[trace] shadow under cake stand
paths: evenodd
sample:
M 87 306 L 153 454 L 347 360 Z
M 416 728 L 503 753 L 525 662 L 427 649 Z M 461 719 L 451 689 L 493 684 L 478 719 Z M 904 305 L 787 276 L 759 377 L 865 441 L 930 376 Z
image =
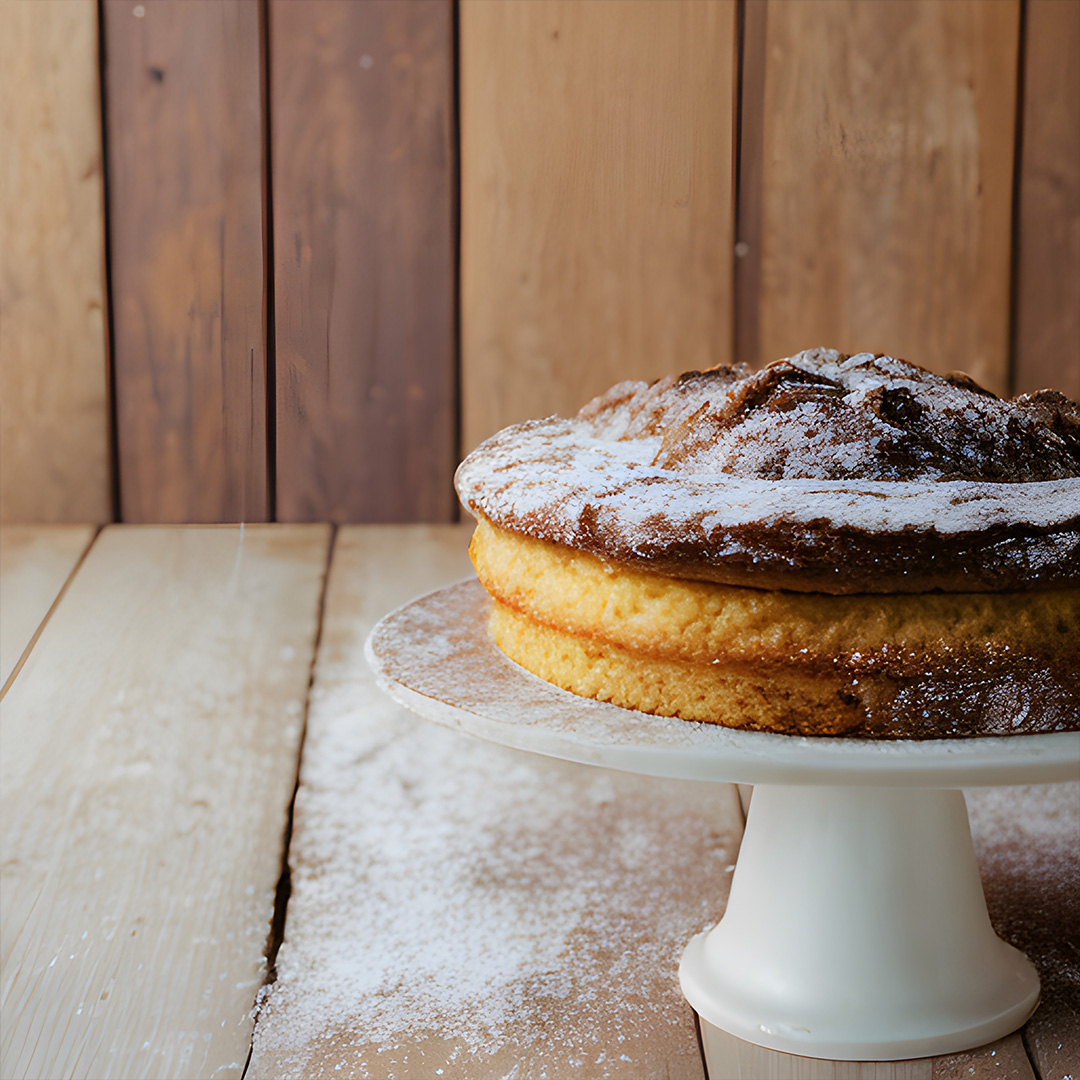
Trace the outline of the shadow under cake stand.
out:
M 880 741 L 802 737 L 743 731 L 644 714 L 570 694 L 533 676 L 500 653 L 486 630 L 491 601 L 475 579 L 424 596 L 387 615 L 372 631 L 365 653 L 383 691 L 424 718 L 508 747 L 650 776 L 756 784 L 725 912 L 717 927 L 690 940 L 681 959 L 682 992 L 701 1018 L 707 1057 L 717 1028 L 767 1048 L 818 1058 L 881 1061 L 954 1053 L 1002 1037 L 1023 1024 L 1038 1003 L 1039 980 L 1027 957 L 997 937 L 989 923 L 961 787 L 1039 783 L 1073 779 L 1080 764 L 1080 733 L 926 741 Z

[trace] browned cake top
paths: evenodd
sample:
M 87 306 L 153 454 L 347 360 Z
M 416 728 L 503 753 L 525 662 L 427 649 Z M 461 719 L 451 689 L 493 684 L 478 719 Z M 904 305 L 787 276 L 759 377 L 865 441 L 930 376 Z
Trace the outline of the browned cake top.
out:
M 688 373 L 650 383 L 624 382 L 587 404 L 572 421 L 554 417 L 505 429 L 474 451 L 458 470 L 458 490 L 468 508 L 507 528 L 670 575 L 761 587 L 837 593 L 993 590 L 1052 586 L 1080 581 L 1080 406 L 1052 390 L 1004 401 L 960 374 L 942 378 L 900 359 L 817 349 L 775 363 L 755 374 L 743 366 Z

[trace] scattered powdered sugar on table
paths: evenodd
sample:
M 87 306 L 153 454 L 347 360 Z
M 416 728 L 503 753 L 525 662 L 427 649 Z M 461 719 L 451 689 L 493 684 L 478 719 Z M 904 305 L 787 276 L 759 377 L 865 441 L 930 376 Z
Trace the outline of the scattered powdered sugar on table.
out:
M 404 1078 L 547 1077 L 702 1077 L 692 1017 L 678 990 L 675 967 L 685 941 L 721 914 L 735 858 L 740 823 L 729 786 L 647 779 L 510 751 L 416 719 L 378 692 L 361 649 L 374 617 L 360 599 L 383 570 L 357 546 L 350 564 L 348 531 L 338 546 L 310 711 L 290 857 L 293 887 L 275 981 L 260 997 L 249 1080 L 323 1076 Z M 1077 873 L 1067 854 L 1072 828 L 1040 810 L 1040 792 L 1062 792 L 1046 806 L 1070 809 L 1078 789 L 1073 785 L 1001 793 L 969 792 L 976 839 L 996 922 L 1016 910 L 995 899 L 994 880 L 1008 879 L 1030 909 L 1019 921 L 1042 936 L 1045 904 L 1058 910 Z M 1039 860 L 1036 851 L 1051 852 L 1053 874 L 1034 873 L 1032 890 L 1011 869 L 1011 858 Z M 413 587 L 435 584 L 425 563 Z M 1023 823 L 1010 833 L 1008 822 L 1019 814 Z
M 1036 1048 L 1042 1077 L 1062 1078 L 1069 1074 L 1080 1076 L 1080 782 L 1025 787 L 976 789 L 965 791 L 974 841 L 991 920 L 1000 936 L 1027 954 L 1037 966 L 1042 984 L 1042 1002 L 1025 1030 L 1025 1039 Z
M 486 1075 L 561 1076 L 583 1067 L 589 1076 L 701 1075 L 692 1015 L 678 991 L 676 971 L 681 948 L 722 911 L 740 826 L 730 788 L 636 777 L 505 750 L 425 723 L 387 702 L 364 678 L 316 691 L 296 808 L 291 896 L 285 940 L 260 1015 L 251 1075 L 282 1078 L 337 1072 L 347 1076 L 466 1076 L 482 1061 Z

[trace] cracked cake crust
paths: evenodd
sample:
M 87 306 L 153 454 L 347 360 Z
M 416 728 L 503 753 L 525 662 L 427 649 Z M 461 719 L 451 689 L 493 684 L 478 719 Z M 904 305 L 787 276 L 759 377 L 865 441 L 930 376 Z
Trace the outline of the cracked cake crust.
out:
M 775 363 L 754 374 L 744 367 L 721 367 L 648 383 L 621 383 L 588 404 L 572 420 L 554 417 L 509 427 L 479 446 L 459 467 L 456 484 L 467 508 L 508 529 L 673 577 L 763 588 L 838 594 L 1055 588 L 1080 581 L 1080 406 L 1052 390 L 1003 401 L 962 374 L 941 377 L 891 357 L 816 349 Z

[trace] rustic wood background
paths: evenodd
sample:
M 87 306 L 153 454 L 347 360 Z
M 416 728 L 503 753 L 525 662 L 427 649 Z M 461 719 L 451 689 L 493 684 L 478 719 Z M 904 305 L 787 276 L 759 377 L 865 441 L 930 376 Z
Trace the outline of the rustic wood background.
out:
M 1005 394 L 1051 385 L 1080 397 L 1080 4 L 1074 0 L 910 0 L 904 4 L 846 0 L 217 0 L 0 0 L 0 521 L 440 521 L 456 516 L 450 477 L 459 456 L 502 425 L 551 411 L 570 411 L 613 382 L 743 358 L 756 365 L 814 344 L 894 352 L 939 371 L 962 369 Z

